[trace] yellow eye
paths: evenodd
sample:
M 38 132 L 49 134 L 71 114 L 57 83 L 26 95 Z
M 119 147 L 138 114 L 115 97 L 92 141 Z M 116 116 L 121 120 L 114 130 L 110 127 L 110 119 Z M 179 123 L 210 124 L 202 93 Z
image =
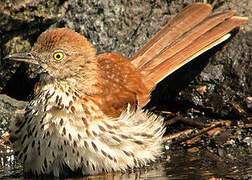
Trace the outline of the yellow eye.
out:
M 59 61 L 63 59 L 64 57 L 64 53 L 62 52 L 56 52 L 53 54 L 53 58 L 57 61 Z

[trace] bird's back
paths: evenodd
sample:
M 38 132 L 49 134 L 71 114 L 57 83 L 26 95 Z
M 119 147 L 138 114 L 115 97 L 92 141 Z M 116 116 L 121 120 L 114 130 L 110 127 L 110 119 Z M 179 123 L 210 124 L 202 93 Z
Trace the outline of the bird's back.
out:
M 106 53 L 98 56 L 97 58 L 98 66 L 100 70 L 100 78 L 101 78 L 100 82 L 103 87 L 103 93 L 94 96 L 94 98 L 99 100 L 101 108 L 106 115 L 113 117 L 118 117 L 127 107 L 129 103 L 132 109 L 136 109 L 139 104 L 144 101 L 149 101 L 149 92 L 145 86 L 144 81 L 143 75 L 138 72 L 135 67 L 131 64 L 129 60 L 124 57 L 117 54 L 111 53 Z

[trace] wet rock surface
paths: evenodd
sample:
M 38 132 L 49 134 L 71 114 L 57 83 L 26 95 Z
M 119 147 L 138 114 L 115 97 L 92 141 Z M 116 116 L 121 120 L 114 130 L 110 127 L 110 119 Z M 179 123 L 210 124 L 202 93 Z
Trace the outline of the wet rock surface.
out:
M 0 129 L 1 133 L 0 134 L 1 135 L 2 132 L 7 130 L 7 125 L 8 127 L 9 122 L 15 120 L 16 116 L 15 111 L 24 109 L 27 104 L 27 102 L 23 101 L 19 101 L 15 99 L 9 97 L 9 96 L 2 94 L 0 94 L 0 120 L 1 118 Z
M 179 114 L 180 115 L 205 124 L 209 124 L 213 122 L 218 122 L 224 119 L 228 121 L 229 125 L 220 126 L 217 134 L 204 134 L 196 141 L 187 144 L 184 139 L 175 141 L 169 152 L 172 158 L 176 158 L 176 152 L 180 151 L 177 157 L 182 157 L 181 152 L 194 154 L 198 161 L 203 161 L 202 157 L 208 157 L 209 163 L 213 163 L 212 159 L 219 163 L 228 165 L 227 169 L 241 165 L 241 167 L 252 167 L 248 165 L 251 151 L 252 78 L 252 4 L 250 0 L 234 1 L 221 1 L 214 1 L 214 12 L 233 9 L 237 11 L 237 15 L 250 17 L 248 22 L 232 32 L 232 36 L 228 41 L 200 56 L 162 81 L 152 93 L 152 100 L 147 107 L 155 111 L 172 111 L 172 116 L 163 114 L 169 122 L 170 118 Z M 38 81 L 38 68 L 22 63 L 8 62 L 1 60 L 5 56 L 12 53 L 29 51 L 40 33 L 49 28 L 66 27 L 74 29 L 87 37 L 97 50 L 97 53 L 114 52 L 121 54 L 129 58 L 181 9 L 195 1 L 142 1 L 138 0 L 126 1 L 83 1 L 79 0 L 73 1 L 58 0 L 54 1 L 33 1 L 29 0 L 9 1 L 0 0 L 0 41 L 1 45 L 0 58 L 0 93 L 5 94 L 0 96 L 0 120 L 2 124 L 1 128 L 6 129 L 7 122 L 15 118 L 14 110 L 25 107 L 25 101 L 30 99 L 34 84 Z M 192 129 L 200 130 L 204 127 L 193 126 L 184 122 L 179 121 L 168 126 L 168 135 Z M 243 173 L 244 179 L 251 174 L 251 168 Z M 12 100 L 8 96 L 22 101 Z M 206 151 L 210 157 L 205 155 Z M 232 178 L 237 177 L 236 173 Z

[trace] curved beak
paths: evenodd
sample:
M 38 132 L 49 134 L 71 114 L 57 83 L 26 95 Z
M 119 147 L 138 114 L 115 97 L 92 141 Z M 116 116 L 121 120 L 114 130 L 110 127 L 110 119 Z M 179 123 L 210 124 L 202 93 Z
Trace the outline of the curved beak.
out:
M 34 56 L 30 53 L 14 53 L 16 54 L 9 55 L 3 58 L 3 60 L 12 60 L 24 62 L 33 64 L 38 65 L 39 65 L 39 58 L 38 58 Z

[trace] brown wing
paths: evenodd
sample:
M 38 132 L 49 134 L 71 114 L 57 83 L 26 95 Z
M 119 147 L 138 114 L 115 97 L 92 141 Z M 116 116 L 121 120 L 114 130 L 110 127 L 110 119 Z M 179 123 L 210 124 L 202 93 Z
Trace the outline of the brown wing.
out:
M 134 109 L 138 103 L 144 100 L 149 99 L 149 95 L 147 90 L 142 80 L 142 76 L 135 68 L 130 62 L 129 60 L 117 54 L 111 53 L 106 53 L 98 56 L 98 65 L 100 70 L 101 70 L 100 74 L 102 82 L 101 83 L 104 90 L 101 95 L 98 96 L 100 102 L 100 106 L 103 112 L 107 115 L 112 117 L 116 117 L 120 115 L 122 111 L 126 109 L 129 103 Z
M 101 71 L 101 77 L 104 88 L 104 91 L 100 99 L 101 108 L 105 114 L 112 116 L 118 116 L 127 106 L 129 102 L 133 108 L 137 106 L 135 105 L 144 106 L 149 100 L 149 92 L 155 87 L 157 83 L 170 74 L 205 51 L 222 42 L 227 38 L 226 34 L 231 30 L 247 20 L 246 18 L 237 17 L 233 17 L 234 11 L 229 11 L 212 15 L 211 14 L 212 9 L 210 5 L 199 3 L 195 3 L 188 6 L 178 14 L 166 25 L 148 42 L 131 58 L 131 63 L 125 58 L 119 55 L 111 53 L 103 54 L 98 56 L 98 61 Z

